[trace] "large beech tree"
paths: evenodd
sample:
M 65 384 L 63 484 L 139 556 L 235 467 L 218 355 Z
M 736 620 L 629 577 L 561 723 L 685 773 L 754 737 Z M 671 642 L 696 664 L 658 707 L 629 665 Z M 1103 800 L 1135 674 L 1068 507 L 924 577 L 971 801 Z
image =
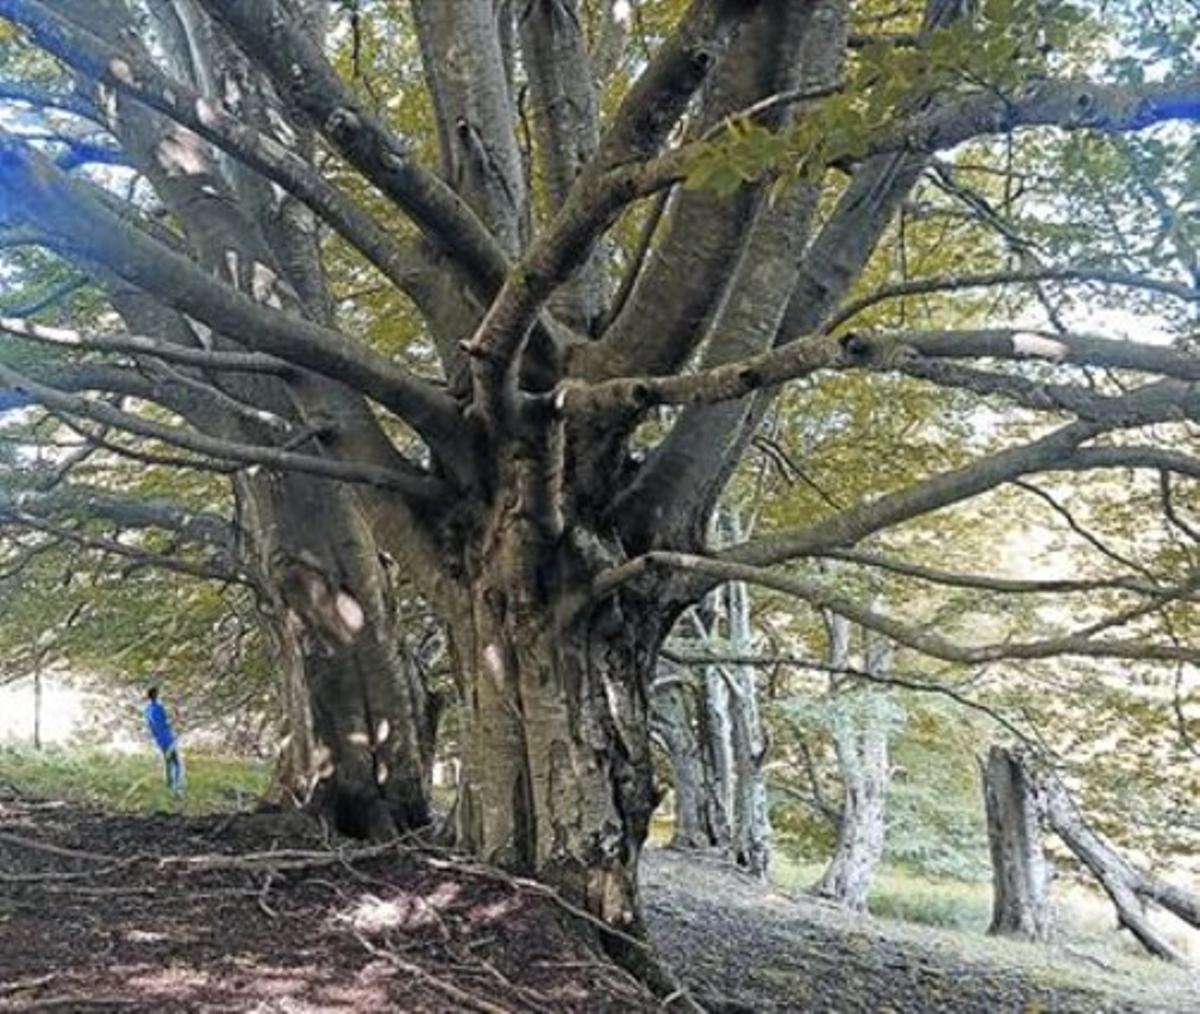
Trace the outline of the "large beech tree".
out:
M 0 83 L 10 116 L 0 120 L 0 219 L 6 249 L 38 248 L 86 273 L 110 311 L 57 328 L 9 318 L 1 378 L 9 405 L 38 404 L 109 453 L 231 473 L 237 505 L 235 576 L 256 588 L 312 723 L 315 791 L 346 831 L 377 836 L 425 822 L 436 706 L 397 650 L 396 583 L 412 583 L 448 629 L 458 670 L 464 756 L 456 828 L 460 844 L 487 860 L 535 873 L 612 925 L 638 926 L 636 867 L 655 804 L 648 698 L 660 646 L 680 612 L 726 581 L 766 585 L 935 658 L 970 663 L 1070 655 L 1194 662 L 1196 648 L 1139 635 L 1137 622 L 1196 592 L 1197 576 L 1184 559 L 1170 579 L 1130 581 L 1111 616 L 1042 640 L 957 640 L 840 591 L 803 563 L 836 553 L 851 567 L 904 566 L 853 548 L 888 529 L 1033 473 L 1135 468 L 1200 478 L 1200 459 L 1183 422 L 1200 419 L 1200 359 L 1185 345 L 1138 343 L 1076 333 L 1053 313 L 1042 331 L 1015 330 L 1003 316 L 971 329 L 854 329 L 854 317 L 885 299 L 1004 286 L 1115 286 L 1195 307 L 1197 279 L 1171 265 L 1117 259 L 1106 245 L 1056 261 L 1034 253 L 863 293 L 863 275 L 923 177 L 952 174 L 961 152 L 1002 177 L 1026 143 L 1055 144 L 1064 131 L 1134 140 L 1163 123 L 1171 145 L 1197 116 L 1200 78 L 1178 39 L 1154 52 L 1154 74 L 1133 74 L 1110 53 L 1137 49 L 1088 50 L 1105 31 L 1086 8 L 1025 0 L 878 9 L 844 0 L 708 0 L 619 3 L 602 0 L 361 0 L 0 0 L 26 70 Z M 718 550 L 708 543 L 710 517 L 785 381 L 820 384 L 847 373 L 961 391 L 1026 422 L 962 447 L 962 462 Z M 332 299 L 323 243 L 405 297 L 423 338 L 403 350 L 369 343 Z M 423 79 L 394 85 L 422 93 L 437 145 L 403 134 L 384 80 L 357 73 L 364 41 L 418 53 Z M 1154 13 L 1167 37 L 1189 17 L 1165 2 Z M 990 581 L 928 569 L 916 579 Z M 36 505 L 18 498 L 9 517 L 28 521 Z

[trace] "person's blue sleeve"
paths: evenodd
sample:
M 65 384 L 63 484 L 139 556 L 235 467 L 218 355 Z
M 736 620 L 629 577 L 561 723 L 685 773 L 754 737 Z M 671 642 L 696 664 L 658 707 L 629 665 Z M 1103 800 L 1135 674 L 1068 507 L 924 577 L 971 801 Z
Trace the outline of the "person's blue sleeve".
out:
M 159 701 L 153 701 L 146 707 L 146 718 L 152 735 L 159 748 L 164 750 L 170 747 L 174 742 L 175 737 L 164 707 Z

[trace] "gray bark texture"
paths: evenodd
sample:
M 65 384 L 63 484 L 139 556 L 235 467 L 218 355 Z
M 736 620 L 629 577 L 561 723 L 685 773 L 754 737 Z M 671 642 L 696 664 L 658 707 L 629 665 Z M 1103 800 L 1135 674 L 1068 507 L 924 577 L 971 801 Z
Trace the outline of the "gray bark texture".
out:
M 833 738 L 842 795 L 834 854 L 811 892 L 853 911 L 866 911 L 875 871 L 883 855 L 885 844 L 887 795 L 891 779 L 889 754 L 890 722 L 880 709 L 862 706 L 834 720 Z M 830 640 L 829 655 L 831 667 L 846 669 L 852 660 L 852 625 L 841 615 L 828 612 L 826 622 Z M 865 669 L 884 678 L 890 670 L 893 646 L 873 637 L 865 652 Z M 869 687 L 841 688 L 835 676 L 832 691 L 862 703 L 862 697 L 882 700 L 883 694 Z
M 993 906 L 989 932 L 1038 940 L 1048 939 L 1052 929 L 1049 895 L 1049 868 L 1043 851 L 1041 835 L 1042 815 L 1037 787 L 1017 756 L 1002 747 L 992 747 L 981 766 L 992 868 Z

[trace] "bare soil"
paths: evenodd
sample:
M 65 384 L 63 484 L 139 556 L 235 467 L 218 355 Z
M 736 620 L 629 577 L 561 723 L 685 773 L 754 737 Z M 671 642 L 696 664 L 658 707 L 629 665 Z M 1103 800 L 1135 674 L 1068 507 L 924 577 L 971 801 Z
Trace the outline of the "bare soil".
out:
M 436 1012 L 640 1012 L 660 1009 L 640 986 L 615 967 L 598 960 L 580 933 L 569 930 L 558 903 L 500 873 L 439 857 L 437 852 L 392 847 L 377 855 L 323 838 L 319 825 L 302 818 L 266 815 L 215 818 L 116 816 L 69 804 L 0 797 L 0 1011 L 243 1012 L 290 1014 L 387 1011 Z
M 329 839 L 318 824 L 295 815 L 266 814 L 231 817 L 121 816 L 62 802 L 29 800 L 0 790 L 0 1012 L 51 1011 L 252 1012 L 256 1014 L 324 1014 L 328 1012 L 643 1012 L 684 1009 L 696 999 L 713 1011 L 912 1012 L 1014 1012 L 1200 1011 L 1196 982 L 1182 976 L 1154 989 L 1124 974 L 1089 976 L 1063 962 L 1029 963 L 983 939 L 974 950 L 915 928 L 844 915 L 809 899 L 786 896 L 707 858 L 654 850 L 646 858 L 644 883 L 647 917 L 655 944 L 690 991 L 663 1006 L 620 969 L 598 958 L 592 941 L 559 901 L 535 886 L 424 846 L 364 847 Z

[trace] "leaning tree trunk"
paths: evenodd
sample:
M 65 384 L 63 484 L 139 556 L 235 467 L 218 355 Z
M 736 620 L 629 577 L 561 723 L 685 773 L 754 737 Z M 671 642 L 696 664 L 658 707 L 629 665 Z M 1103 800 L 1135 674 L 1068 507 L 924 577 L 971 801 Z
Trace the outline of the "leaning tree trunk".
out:
M 1068 847 L 1098 880 L 1116 908 L 1119 920 L 1152 955 L 1179 962 L 1184 956 L 1151 923 L 1145 910 L 1145 902 L 1155 902 L 1189 925 L 1200 929 L 1200 896 L 1174 885 L 1165 883 L 1133 866 L 1116 849 L 1113 845 L 1089 826 L 1065 787 L 1052 771 L 1043 770 L 1032 773 L 1044 802 L 1047 822 Z
M 1018 757 L 1006 749 L 994 746 L 989 751 L 986 762 L 981 764 L 993 878 L 993 911 L 989 933 L 1045 940 L 1051 934 L 1051 918 L 1048 897 L 1048 867 L 1042 847 L 1040 803 L 1036 786 Z

